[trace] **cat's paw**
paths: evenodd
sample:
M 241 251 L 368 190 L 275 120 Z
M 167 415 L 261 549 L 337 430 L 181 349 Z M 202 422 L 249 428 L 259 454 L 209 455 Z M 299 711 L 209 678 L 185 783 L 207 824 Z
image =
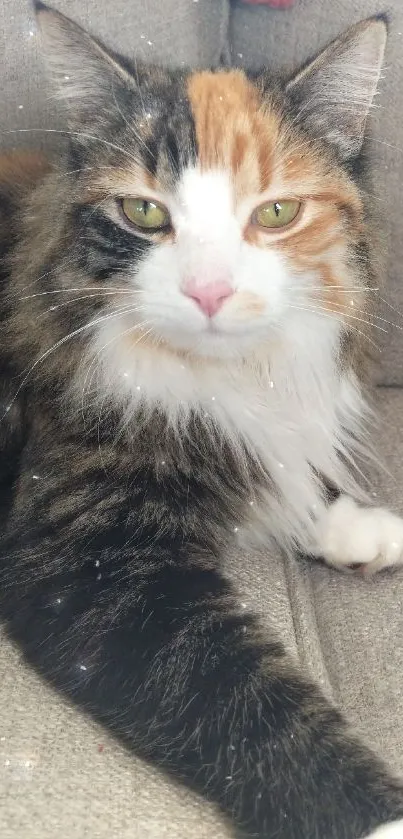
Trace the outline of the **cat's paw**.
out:
M 369 836 L 365 839 L 403 839 L 403 819 L 402 821 L 394 822 L 383 826 L 379 828 Z
M 330 506 L 318 523 L 318 541 L 316 554 L 324 559 L 326 563 L 340 570 L 360 569 L 365 573 L 372 574 L 386 568 L 403 564 L 403 520 L 386 509 L 361 507 L 352 499 L 346 496 L 342 496 Z

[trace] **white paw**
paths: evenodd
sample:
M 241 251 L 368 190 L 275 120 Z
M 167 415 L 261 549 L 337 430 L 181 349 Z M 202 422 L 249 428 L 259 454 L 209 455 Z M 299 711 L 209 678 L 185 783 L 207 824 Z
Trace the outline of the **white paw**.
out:
M 383 826 L 379 828 L 373 833 L 365 839 L 403 839 L 403 820 L 396 822 L 392 823 Z
M 330 565 L 341 570 L 347 570 L 357 566 L 365 573 L 374 573 L 386 568 L 403 564 L 403 520 L 386 509 L 361 507 L 352 499 L 346 496 L 342 496 L 329 507 L 318 522 L 318 540 L 316 554 L 321 557 Z

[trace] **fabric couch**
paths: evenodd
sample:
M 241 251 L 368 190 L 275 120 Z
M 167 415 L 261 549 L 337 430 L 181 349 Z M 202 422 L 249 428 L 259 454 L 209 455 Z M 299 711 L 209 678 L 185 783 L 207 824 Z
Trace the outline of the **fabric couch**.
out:
M 254 67 L 264 63 L 290 71 L 353 22 L 389 7 L 390 35 L 381 97 L 372 117 L 372 150 L 375 162 L 374 202 L 384 217 L 388 238 L 388 275 L 386 279 L 385 306 L 386 332 L 378 373 L 377 399 L 381 422 L 378 449 L 388 468 L 375 481 L 372 491 L 395 511 L 403 514 L 403 281 L 401 274 L 403 258 L 403 0 L 299 0 L 291 10 L 277 10 L 221 0 L 73 0 L 55 0 L 53 4 L 122 52 L 171 64 L 216 65 L 220 60 Z M 129 754 L 100 728 L 52 691 L 26 666 L 19 653 L 3 635 L 0 639 L 0 835 L 5 839 L 227 839 L 232 835 L 214 809 Z M 274 621 L 290 649 L 356 725 L 361 734 L 395 769 L 403 773 L 403 569 L 368 580 L 333 572 L 313 562 L 270 558 L 262 554 L 228 557 L 227 569 L 245 601 L 265 620 Z M 0 58 L 2 85 L 0 119 L 1 147 L 44 147 L 57 155 L 61 123 L 41 65 L 32 10 L 26 0 L 4 0 L 0 6 Z

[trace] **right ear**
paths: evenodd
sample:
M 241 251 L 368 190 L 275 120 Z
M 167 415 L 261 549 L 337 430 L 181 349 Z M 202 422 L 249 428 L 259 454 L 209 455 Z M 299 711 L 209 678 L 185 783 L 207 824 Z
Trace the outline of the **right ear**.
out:
M 124 67 L 120 60 L 84 30 L 68 18 L 40 2 L 35 2 L 36 17 L 41 36 L 46 61 L 60 98 L 66 102 L 69 113 L 69 122 L 73 125 L 99 121 L 102 117 L 102 113 L 109 110 L 108 105 L 113 102 L 119 89 L 134 90 L 137 85 L 129 70 Z
M 314 135 L 322 138 L 335 147 L 341 158 L 345 160 L 359 153 L 364 137 L 366 121 L 376 90 L 381 71 L 387 33 L 387 26 L 383 16 L 375 16 L 353 26 L 343 35 L 331 43 L 320 55 L 301 70 L 287 85 L 287 91 L 297 106 L 298 117 Z

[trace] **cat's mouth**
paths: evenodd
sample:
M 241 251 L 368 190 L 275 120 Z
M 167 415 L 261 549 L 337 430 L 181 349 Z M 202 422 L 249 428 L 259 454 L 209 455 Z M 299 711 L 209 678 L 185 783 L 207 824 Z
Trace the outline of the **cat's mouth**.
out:
M 160 346 L 169 346 L 173 353 L 183 353 L 196 357 L 216 359 L 237 359 L 241 356 L 247 357 L 256 350 L 256 345 L 267 339 L 267 326 L 258 328 L 252 323 L 243 323 L 219 322 L 212 320 L 206 321 L 204 327 L 195 332 L 187 329 L 184 324 L 181 328 L 173 329 L 167 328 L 165 324 L 158 333 L 156 330 L 156 343 Z
M 126 346 L 137 347 L 151 346 L 170 347 L 174 353 L 189 353 L 196 357 L 227 358 L 247 355 L 271 334 L 276 318 L 270 318 L 265 301 L 250 292 L 237 292 L 216 314 L 209 316 L 187 306 L 185 311 L 180 307 L 152 307 L 139 315 L 137 325 L 133 324 L 132 315 L 123 315 L 122 332 Z
M 236 290 L 220 308 L 218 312 L 210 316 L 203 313 L 202 330 L 204 334 L 228 336 L 234 336 L 248 334 L 255 329 L 257 324 L 267 320 L 266 302 L 262 297 L 255 293 L 250 291 L 240 291 Z

